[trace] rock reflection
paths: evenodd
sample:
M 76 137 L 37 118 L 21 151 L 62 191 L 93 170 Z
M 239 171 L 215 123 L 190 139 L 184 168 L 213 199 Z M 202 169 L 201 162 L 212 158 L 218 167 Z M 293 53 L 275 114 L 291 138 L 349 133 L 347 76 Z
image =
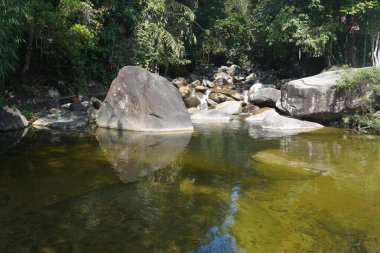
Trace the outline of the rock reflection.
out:
M 5 132 L 0 132 L 0 155 L 4 154 L 5 153 L 11 148 L 19 143 L 24 136 L 25 136 L 28 131 L 28 128 L 25 128 L 25 129 L 13 131 Z
M 248 131 L 249 131 L 249 135 L 254 139 L 263 139 L 278 138 L 288 136 L 295 135 L 300 133 L 300 131 L 294 130 L 286 130 L 282 131 L 274 130 L 268 130 L 264 129 L 259 126 L 251 126 Z
M 122 182 L 126 183 L 135 181 L 139 178 L 147 175 L 151 172 L 166 167 L 179 156 L 178 155 L 182 153 L 190 141 L 191 133 L 169 133 L 162 134 L 122 131 L 107 129 L 99 129 L 95 132 L 100 145 L 115 171 L 117 172 Z

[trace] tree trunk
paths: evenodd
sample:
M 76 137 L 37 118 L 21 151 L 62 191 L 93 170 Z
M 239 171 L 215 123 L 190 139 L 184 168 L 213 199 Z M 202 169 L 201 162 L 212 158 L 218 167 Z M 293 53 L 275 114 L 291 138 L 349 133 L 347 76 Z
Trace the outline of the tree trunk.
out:
M 372 54 L 373 66 L 378 67 L 380 67 L 380 32 L 379 30 L 378 34 L 373 37 L 372 48 Z
M 351 32 L 351 62 L 353 67 L 356 67 L 357 65 L 357 61 L 356 57 L 357 51 L 355 37 L 355 32 L 353 29 Z
M 30 67 L 31 58 L 32 54 L 33 41 L 34 37 L 34 31 L 33 27 L 30 27 L 29 29 L 27 45 L 25 57 L 23 70 L 21 71 L 24 73 L 28 71 L 29 71 Z
M 362 67 L 365 67 L 366 66 L 367 52 L 367 35 L 364 31 L 364 41 L 363 56 L 363 62 Z

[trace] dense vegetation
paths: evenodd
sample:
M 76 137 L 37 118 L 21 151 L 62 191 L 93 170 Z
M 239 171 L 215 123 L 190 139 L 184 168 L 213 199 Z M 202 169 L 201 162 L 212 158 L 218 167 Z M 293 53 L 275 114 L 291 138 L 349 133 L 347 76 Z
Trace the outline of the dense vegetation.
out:
M 338 83 L 338 87 L 345 93 L 345 101 L 347 108 L 350 108 L 342 118 L 343 124 L 352 128 L 368 130 L 372 132 L 380 133 L 380 116 L 378 112 L 380 109 L 380 68 L 364 68 L 359 70 L 347 69 Z
M 21 82 L 29 85 L 42 77 L 54 80 L 64 80 L 74 87 L 79 87 L 87 80 L 98 80 L 108 84 L 122 65 L 139 65 L 151 70 L 163 73 L 181 73 L 198 65 L 235 63 L 241 65 L 258 64 L 272 68 L 288 68 L 293 75 L 309 74 L 304 71 L 312 66 L 320 69 L 334 65 L 347 64 L 354 67 L 372 65 L 379 65 L 380 51 L 379 45 L 380 29 L 380 5 L 378 0 L 345 0 L 341 1 L 323 0 L 292 1 L 276 0 L 199 0 L 193 1 L 180 0 L 0 0 L 0 85 L 8 85 Z

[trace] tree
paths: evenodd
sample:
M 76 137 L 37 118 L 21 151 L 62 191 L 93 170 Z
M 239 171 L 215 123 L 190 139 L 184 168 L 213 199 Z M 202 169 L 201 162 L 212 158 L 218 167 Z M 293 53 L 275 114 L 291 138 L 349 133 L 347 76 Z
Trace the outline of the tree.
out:
M 15 71 L 18 65 L 19 61 L 19 56 L 18 52 L 20 44 L 23 42 L 22 33 L 22 28 L 25 16 L 25 9 L 21 1 L 17 0 L 0 0 L 0 55 L 1 59 L 0 64 L 0 80 L 4 81 L 8 74 Z
M 142 12 L 142 18 L 137 24 L 135 32 L 136 43 L 135 54 L 135 63 L 148 69 L 158 72 L 160 66 L 164 66 L 166 71 L 170 65 L 182 65 L 188 63 L 185 48 L 185 40 L 195 43 L 195 37 L 192 31 L 192 23 L 195 18 L 194 12 L 187 6 L 175 0 L 147 0 L 143 2 L 144 8 Z

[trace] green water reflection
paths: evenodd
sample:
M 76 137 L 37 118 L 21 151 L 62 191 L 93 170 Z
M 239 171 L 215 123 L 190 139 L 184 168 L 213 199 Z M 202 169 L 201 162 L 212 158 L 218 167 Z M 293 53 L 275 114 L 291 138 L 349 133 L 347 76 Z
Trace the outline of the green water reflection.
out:
M 8 141 L 1 143 L 0 166 L 0 252 L 380 252 L 380 137 L 360 135 L 354 132 L 327 128 L 315 132 L 298 134 L 265 131 L 241 122 L 227 124 L 196 125 L 194 134 L 159 135 L 125 132 L 101 129 L 70 133 L 31 130 L 21 139 L 22 135 L 0 137 Z

